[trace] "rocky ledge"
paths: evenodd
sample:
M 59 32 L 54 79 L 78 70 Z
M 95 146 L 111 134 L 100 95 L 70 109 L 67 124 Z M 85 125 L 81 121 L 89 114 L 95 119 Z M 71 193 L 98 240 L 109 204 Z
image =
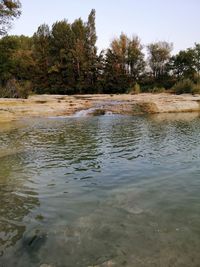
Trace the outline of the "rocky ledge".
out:
M 108 112 L 115 114 L 138 115 L 138 114 L 165 113 L 192 112 L 200 112 L 200 95 L 184 95 L 162 94 L 146 94 L 130 95 L 126 94 L 116 95 L 98 95 L 76 95 L 72 96 L 50 95 L 39 95 L 31 96 L 27 99 L 0 99 L 0 121 L 8 121 L 17 120 L 22 118 L 39 117 L 44 117 L 71 116 L 83 110 L 90 110 L 90 112 L 86 112 L 83 114 L 98 115 L 102 115 Z

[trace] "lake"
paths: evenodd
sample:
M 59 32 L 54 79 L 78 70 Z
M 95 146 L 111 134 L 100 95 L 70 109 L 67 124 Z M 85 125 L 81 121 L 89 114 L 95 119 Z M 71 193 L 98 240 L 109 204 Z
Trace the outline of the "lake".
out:
M 198 113 L 184 114 L 154 115 L 148 116 L 110 116 L 32 119 L 0 124 L 0 267 L 16 267 L 49 266 L 53 267 L 126 266 L 135 267 L 176 266 L 187 267 L 199 266 L 200 262 L 200 148 L 200 117 Z

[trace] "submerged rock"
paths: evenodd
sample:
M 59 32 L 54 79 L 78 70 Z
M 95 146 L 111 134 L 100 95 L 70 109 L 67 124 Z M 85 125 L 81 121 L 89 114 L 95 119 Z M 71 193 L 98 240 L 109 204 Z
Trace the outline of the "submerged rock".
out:
M 89 266 L 87 267 L 111 267 L 116 266 L 115 262 L 113 260 L 109 260 L 101 264 Z

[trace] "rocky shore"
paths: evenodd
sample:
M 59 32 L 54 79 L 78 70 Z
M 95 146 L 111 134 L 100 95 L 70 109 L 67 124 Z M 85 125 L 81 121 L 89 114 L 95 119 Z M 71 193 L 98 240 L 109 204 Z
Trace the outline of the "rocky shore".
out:
M 126 94 L 118 95 L 75 95 L 71 96 L 51 95 L 39 95 L 31 96 L 27 99 L 0 99 L 0 121 L 8 121 L 17 120 L 22 118 L 39 117 L 45 117 L 70 116 L 84 110 L 89 110 L 88 114 L 93 115 L 102 115 L 108 112 L 116 114 L 125 114 L 129 115 L 161 113 L 195 112 L 200 112 L 200 95 L 177 95 L 162 93 L 164 94 L 146 94 L 130 95 Z

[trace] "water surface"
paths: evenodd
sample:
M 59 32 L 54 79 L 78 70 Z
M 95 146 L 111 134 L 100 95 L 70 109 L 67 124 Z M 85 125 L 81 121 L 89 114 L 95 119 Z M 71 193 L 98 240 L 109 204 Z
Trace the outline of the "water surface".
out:
M 57 267 L 118 266 L 143 267 L 150 266 L 199 266 L 200 228 L 200 119 L 198 114 L 188 114 L 175 115 L 163 116 L 159 115 L 131 117 L 127 116 L 109 116 L 74 118 L 36 119 L 0 125 L 0 267 L 26 267 L 39 266 L 46 264 Z

